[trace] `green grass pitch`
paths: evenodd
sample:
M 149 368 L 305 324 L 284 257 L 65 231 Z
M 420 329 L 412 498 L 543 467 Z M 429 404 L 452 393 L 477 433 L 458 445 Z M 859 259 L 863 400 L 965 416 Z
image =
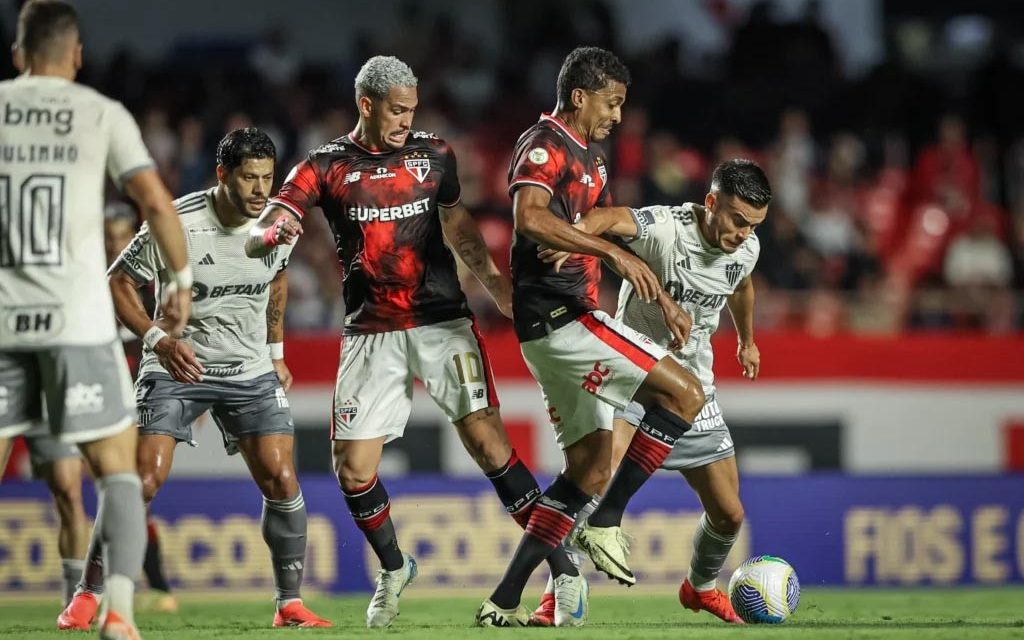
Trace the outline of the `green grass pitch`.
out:
M 431 597 L 429 593 L 404 596 L 401 616 L 388 631 L 366 630 L 363 620 L 368 596 L 322 597 L 307 598 L 307 603 L 320 614 L 336 622 L 333 630 L 268 629 L 273 614 L 270 599 L 183 596 L 179 615 L 139 613 L 138 618 L 145 640 L 303 638 L 370 638 L 374 637 L 460 640 L 466 638 L 489 638 L 497 635 L 552 639 L 678 640 L 688 638 L 770 638 L 777 640 L 792 638 L 901 638 L 918 640 L 1024 638 L 1024 588 L 894 590 L 806 589 L 795 617 L 781 626 L 730 627 L 704 613 L 694 614 L 681 608 L 673 594 L 634 591 L 612 596 L 610 588 L 592 597 L 589 623 L 584 629 L 476 629 L 471 626 L 473 615 L 484 594 L 479 597 Z M 54 621 L 57 611 L 53 602 L 14 599 L 8 596 L 0 597 L 0 637 L 28 640 L 92 638 L 94 633 L 55 631 Z

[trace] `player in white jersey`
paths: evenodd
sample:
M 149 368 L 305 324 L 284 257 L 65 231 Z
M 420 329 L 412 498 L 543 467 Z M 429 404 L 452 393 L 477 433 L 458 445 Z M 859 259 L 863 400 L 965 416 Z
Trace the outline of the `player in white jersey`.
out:
M 249 128 L 229 132 L 217 147 L 217 187 L 181 197 L 174 202 L 186 231 L 190 262 L 195 274 L 192 316 L 180 340 L 167 336 L 147 314 L 136 289 L 151 282 L 165 287 L 164 265 L 145 225 L 110 268 L 110 285 L 118 317 L 145 345 L 136 391 L 136 404 L 140 417 L 138 463 L 144 501 L 149 504 L 168 477 L 177 443 L 186 442 L 195 446 L 190 424 L 209 409 L 222 434 L 228 454 L 241 453 L 264 499 L 263 536 L 270 550 L 276 591 L 274 626 L 328 627 L 332 625 L 303 606 L 300 591 L 306 547 L 306 511 L 293 460 L 294 429 L 286 393 L 292 378 L 283 358 L 284 312 L 287 293 L 286 267 L 292 246 L 284 245 L 259 261 L 246 258 L 243 245 L 268 199 L 273 182 L 276 151 L 272 140 L 259 129 Z M 101 551 L 92 545 L 75 601 L 87 601 L 103 591 Z M 62 615 L 80 622 L 89 615 L 86 607 L 73 602 Z
M 82 60 L 76 11 L 61 0 L 30 0 L 21 7 L 13 53 L 20 77 L 0 84 L 0 371 L 0 458 L 7 448 L 7 438 L 31 430 L 46 416 L 50 433 L 63 442 L 77 444 L 96 476 L 100 503 L 94 532 L 110 550 L 106 570 L 109 587 L 99 631 L 104 638 L 138 638 L 132 612 L 133 578 L 141 568 L 145 546 L 144 513 L 134 456 L 136 440 L 129 373 L 117 338 L 110 295 L 105 283 L 102 214 L 105 171 L 130 195 L 153 228 L 175 285 L 164 300 L 167 331 L 179 333 L 190 311 L 191 281 L 180 223 L 144 145 L 136 123 L 121 104 L 74 82 Z
M 733 443 L 715 397 L 711 335 L 717 330 L 721 309 L 727 305 L 738 333 L 737 357 L 746 377 L 754 381 L 759 373 L 760 355 L 753 338 L 754 289 L 750 277 L 759 256 L 760 244 L 753 230 L 764 221 L 771 198 L 770 186 L 761 168 L 749 160 L 729 160 L 717 166 L 704 205 L 656 206 L 633 209 L 620 207 L 594 210 L 577 225 L 584 231 L 621 237 L 654 271 L 668 295 L 694 319 L 690 337 L 684 348 L 671 355 L 700 379 L 707 402 L 690 430 L 679 439 L 660 468 L 679 470 L 698 495 L 705 510 L 695 534 L 689 573 L 680 588 L 681 604 L 695 611 L 706 610 L 729 622 L 740 623 L 725 595 L 716 588 L 717 577 L 743 521 Z M 630 327 L 641 332 L 666 348 L 673 337 L 666 327 L 659 307 L 640 300 L 629 283 L 624 281 L 620 292 L 617 317 Z M 625 411 L 615 413 L 616 433 L 632 435 L 629 425 L 638 425 L 644 409 L 632 403 Z M 546 259 L 558 261 L 565 256 L 546 251 Z

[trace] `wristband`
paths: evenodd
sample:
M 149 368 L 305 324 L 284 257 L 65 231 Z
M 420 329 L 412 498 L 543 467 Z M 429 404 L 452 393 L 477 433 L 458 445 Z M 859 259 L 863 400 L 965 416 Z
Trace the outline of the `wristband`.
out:
M 277 247 L 281 242 L 278 236 L 280 229 L 285 223 L 287 219 L 284 214 L 276 219 L 272 225 L 264 231 L 262 239 L 265 247 Z
M 193 274 L 190 266 L 186 265 L 184 268 L 178 271 L 169 271 L 169 276 L 170 282 L 174 283 L 178 290 L 191 290 L 193 283 Z
M 155 345 L 162 339 L 168 336 L 166 332 L 158 326 L 154 325 L 146 332 L 142 338 L 142 340 L 146 347 L 151 350 L 155 350 Z
M 280 360 L 284 358 L 284 342 L 278 342 L 276 343 L 269 343 L 270 353 L 272 360 Z

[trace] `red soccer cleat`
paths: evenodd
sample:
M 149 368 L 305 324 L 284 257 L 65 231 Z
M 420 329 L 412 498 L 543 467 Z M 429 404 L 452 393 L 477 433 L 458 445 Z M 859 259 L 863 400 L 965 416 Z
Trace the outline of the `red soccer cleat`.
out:
M 301 600 L 293 600 L 277 610 L 274 617 L 273 624 L 274 627 L 301 627 L 308 628 L 317 627 L 321 628 L 332 627 L 333 623 L 328 620 L 321 618 L 305 607 Z
M 744 624 L 743 620 L 736 614 L 728 597 L 718 588 L 707 591 L 696 591 L 687 578 L 682 584 L 679 590 L 679 598 L 682 605 L 695 612 L 702 610 L 707 611 L 726 622 L 734 624 Z
M 75 594 L 70 602 L 57 618 L 57 627 L 61 630 L 89 630 L 92 622 L 96 620 L 96 615 L 99 604 L 95 595 L 86 591 L 80 591 Z
M 544 627 L 550 627 L 554 626 L 555 607 L 555 601 L 554 594 L 545 592 L 542 596 L 539 605 L 535 611 L 530 615 L 529 626 Z

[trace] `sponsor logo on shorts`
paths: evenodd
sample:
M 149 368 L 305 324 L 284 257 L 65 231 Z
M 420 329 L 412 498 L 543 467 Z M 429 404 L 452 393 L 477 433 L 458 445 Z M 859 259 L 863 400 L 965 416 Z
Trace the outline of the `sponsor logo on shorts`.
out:
M 583 377 L 583 381 L 581 388 L 592 394 L 596 395 L 603 384 L 606 377 L 611 374 L 611 369 L 603 364 L 599 361 L 594 363 L 594 368 Z
M 691 431 L 698 432 L 709 431 L 713 429 L 721 427 L 725 425 L 724 418 L 721 413 L 717 400 L 712 400 L 706 403 L 692 424 Z
M 289 408 L 290 406 L 289 402 L 284 389 L 281 387 L 275 388 L 275 397 L 277 404 L 279 408 Z
M 88 385 L 83 383 L 79 383 L 67 388 L 65 398 L 65 406 L 69 416 L 97 413 L 103 410 L 104 404 L 103 389 L 101 384 Z

